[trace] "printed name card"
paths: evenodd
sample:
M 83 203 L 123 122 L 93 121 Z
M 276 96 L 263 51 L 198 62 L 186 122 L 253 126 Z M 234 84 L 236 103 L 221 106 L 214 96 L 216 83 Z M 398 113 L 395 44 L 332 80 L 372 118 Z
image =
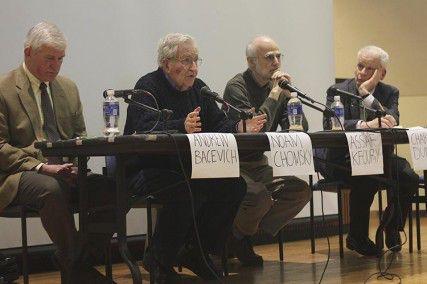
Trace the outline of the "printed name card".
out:
M 352 171 L 352 176 L 366 175 L 384 174 L 383 156 L 381 135 L 380 133 L 366 132 L 346 132 L 346 134 L 348 145 Z
M 240 176 L 239 167 L 239 160 L 237 144 L 236 140 L 233 134 L 227 133 L 198 133 L 196 134 L 187 134 L 190 145 L 192 165 L 192 173 L 191 178 L 195 179 L 198 178 L 215 178 L 238 177 Z
M 268 137 L 271 151 L 270 152 L 269 163 L 273 170 L 273 177 L 282 176 L 305 175 L 313 174 L 315 173 L 314 166 L 312 145 L 311 140 L 308 134 L 300 132 L 281 133 L 275 132 L 267 132 L 266 134 Z
M 417 170 L 427 170 L 427 129 L 420 127 L 413 127 L 415 128 L 410 128 L 407 132 L 412 160 L 414 169 Z

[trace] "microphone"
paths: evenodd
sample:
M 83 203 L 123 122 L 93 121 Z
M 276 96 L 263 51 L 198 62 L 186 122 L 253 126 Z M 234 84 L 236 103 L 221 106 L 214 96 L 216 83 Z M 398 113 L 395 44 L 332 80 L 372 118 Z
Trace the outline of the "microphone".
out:
M 146 93 L 146 91 L 145 90 L 137 89 L 118 90 L 109 89 L 103 92 L 103 97 L 106 98 L 110 92 L 113 92 L 113 96 L 117 98 L 125 98 L 131 95 L 142 95 Z
M 374 101 L 372 103 L 372 108 L 376 110 L 379 110 L 385 112 L 385 110 L 381 103 L 376 99 L 374 99 Z
M 316 101 L 303 93 L 302 91 L 297 88 L 293 86 L 286 80 L 281 80 L 283 81 L 278 82 L 279 87 L 283 89 L 285 89 L 291 92 L 296 92 L 298 96 L 307 100 L 311 102 L 311 103 L 315 103 Z
M 167 120 L 172 116 L 173 112 L 172 110 L 166 109 L 162 109 L 160 110 L 162 117 L 163 120 Z
M 211 91 L 208 86 L 205 86 L 200 89 L 200 95 L 213 100 L 233 109 L 239 113 L 240 119 L 244 120 L 253 118 L 253 114 L 252 112 L 243 110 L 236 107 L 230 104 L 222 98 L 215 92 Z
M 295 87 L 291 85 L 290 84 L 287 80 L 283 80 L 278 83 L 279 87 L 281 87 L 283 89 L 290 90 L 288 91 L 293 92 L 302 93 L 302 91 L 301 91 Z
M 160 110 L 144 104 L 142 103 L 129 98 L 130 95 L 148 95 L 152 96 L 154 100 L 155 100 L 154 96 L 149 92 L 145 90 L 139 89 L 118 90 L 108 89 L 103 92 L 103 97 L 105 98 L 112 93 L 113 96 L 117 98 L 123 98 L 126 103 L 131 104 L 152 112 L 160 114 L 163 120 L 167 120 L 172 116 L 173 112 L 172 110 L 166 109 L 160 109 Z
M 353 98 L 359 101 L 362 101 L 363 99 L 363 98 L 352 93 L 345 91 L 342 90 L 334 87 L 332 87 L 331 90 L 333 93 L 347 96 L 348 97 Z
M 214 100 L 222 104 L 228 104 L 215 92 L 211 91 L 209 87 L 207 86 L 205 86 L 200 89 L 200 95 Z
M 364 99 L 365 98 L 355 95 L 352 93 L 338 89 L 339 88 L 331 88 L 332 91 L 336 94 L 341 94 L 355 99 L 359 101 L 363 101 Z M 384 111 L 384 108 L 380 102 L 375 98 L 372 102 L 372 104 L 371 105 L 374 110 L 377 110 Z M 369 107 L 363 102 L 364 107 L 369 109 Z

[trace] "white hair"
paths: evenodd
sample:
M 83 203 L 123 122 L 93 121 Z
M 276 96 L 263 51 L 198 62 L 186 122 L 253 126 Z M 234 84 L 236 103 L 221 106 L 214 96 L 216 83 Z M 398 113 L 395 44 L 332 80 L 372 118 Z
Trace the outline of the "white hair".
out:
M 386 68 L 389 61 L 389 57 L 388 53 L 381 48 L 376 46 L 365 46 L 358 51 L 357 56 L 358 60 L 362 55 L 370 55 L 376 58 L 380 59 L 381 65 L 384 68 Z
M 65 50 L 67 46 L 67 41 L 64 35 L 55 24 L 43 21 L 39 23 L 34 26 L 28 31 L 24 45 L 24 49 L 30 47 L 36 50 L 43 45 L 47 45 L 52 46 L 60 50 Z
M 189 35 L 185 34 L 177 33 L 170 33 L 172 34 L 167 34 L 165 37 L 160 40 L 158 48 L 158 56 L 157 60 L 159 66 L 162 66 L 165 60 L 173 58 L 175 58 L 177 53 L 178 47 L 181 44 L 185 43 L 190 42 L 195 46 L 195 42 L 194 38 Z

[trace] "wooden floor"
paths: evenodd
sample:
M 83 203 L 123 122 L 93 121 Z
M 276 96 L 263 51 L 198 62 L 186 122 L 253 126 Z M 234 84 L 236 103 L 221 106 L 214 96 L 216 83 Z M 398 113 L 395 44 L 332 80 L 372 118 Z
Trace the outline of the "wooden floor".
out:
M 328 254 L 327 239 L 317 239 L 316 246 L 317 251 L 314 255 L 310 253 L 310 240 L 290 242 L 285 243 L 285 261 L 280 263 L 277 244 L 257 246 L 255 250 L 264 257 L 264 266 L 260 268 L 242 268 L 237 261 L 231 260 L 229 264 L 230 275 L 224 279 L 227 283 L 318 283 L 320 279 L 325 266 Z M 325 274 L 322 283 L 364 283 L 369 276 L 377 271 L 377 258 L 363 257 L 345 248 L 344 253 L 344 259 L 339 259 L 338 248 L 338 237 L 330 238 L 331 247 L 329 263 Z M 423 237 L 423 232 L 427 232 L 427 218 L 422 218 L 422 248 L 420 252 L 416 251 L 416 243 L 414 238 L 414 253 L 410 254 L 407 242 L 403 247 L 402 252 L 397 254 L 389 272 L 399 275 L 402 279 L 402 283 L 427 283 L 427 237 Z M 34 274 L 30 276 L 30 283 L 39 284 L 60 283 L 59 273 L 52 273 Z M 130 274 L 125 264 L 118 264 L 113 267 L 114 280 L 118 283 L 133 283 Z M 185 269 L 183 273 L 184 283 L 205 283 Z M 392 281 L 373 277 L 367 283 L 399 283 L 399 279 L 395 277 Z M 373 239 L 377 225 L 376 218 L 371 217 L 371 239 Z M 144 283 L 148 282 L 148 275 L 142 268 Z M 22 284 L 22 279 L 18 282 Z M 402 233 L 402 241 L 404 237 Z

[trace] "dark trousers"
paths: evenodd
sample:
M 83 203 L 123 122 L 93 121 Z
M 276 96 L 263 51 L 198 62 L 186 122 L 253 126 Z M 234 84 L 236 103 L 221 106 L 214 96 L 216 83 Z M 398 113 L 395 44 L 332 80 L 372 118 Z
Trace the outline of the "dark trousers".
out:
M 347 175 L 345 178 L 351 187 L 350 198 L 350 229 L 349 233 L 353 236 L 357 236 L 364 237 L 368 236 L 369 228 L 370 207 L 373 201 L 374 197 L 380 186 L 378 182 L 366 176 L 351 177 Z M 396 229 L 403 230 L 409 209 L 410 204 L 410 198 L 416 191 L 418 187 L 419 179 L 418 175 L 413 171 L 406 159 L 393 154 L 391 157 L 392 171 L 392 176 L 395 182 L 399 181 L 397 186 L 400 208 L 395 208 L 391 221 L 388 225 L 390 229 Z
M 131 191 L 139 190 L 142 195 L 152 194 L 157 198 L 161 199 L 164 205 L 158 214 L 156 226 L 153 236 L 151 249 L 156 259 L 166 265 L 173 265 L 179 249 L 186 243 L 197 245 L 193 223 L 193 213 L 196 220 L 197 227 L 204 252 L 218 253 L 224 245 L 240 203 L 246 192 L 246 185 L 242 178 L 214 179 L 190 179 L 189 183 L 192 193 L 192 198 L 184 178 L 180 173 L 169 170 L 145 169 L 134 176 L 130 182 Z M 192 206 L 191 198 L 193 200 L 194 208 Z
M 49 176 L 32 171 L 25 171 L 22 175 L 19 184 L 18 193 L 10 205 L 24 205 L 39 212 L 42 224 L 47 233 L 53 242 L 57 247 L 57 254 L 62 267 L 68 267 L 72 258 L 74 253 L 78 250 L 79 244 L 73 216 L 71 211 L 70 204 L 78 199 L 78 189 L 74 187 L 70 187 L 65 181 L 60 178 Z M 89 207 L 93 207 L 108 204 L 114 204 L 114 182 L 103 176 L 97 175 L 89 175 L 87 179 L 89 194 Z M 105 243 L 111 239 L 113 224 L 107 226 L 105 232 L 91 236 L 90 243 L 99 245 Z M 112 207 L 111 210 L 107 210 L 100 213 L 89 215 L 89 222 L 103 222 L 114 221 L 114 212 Z

